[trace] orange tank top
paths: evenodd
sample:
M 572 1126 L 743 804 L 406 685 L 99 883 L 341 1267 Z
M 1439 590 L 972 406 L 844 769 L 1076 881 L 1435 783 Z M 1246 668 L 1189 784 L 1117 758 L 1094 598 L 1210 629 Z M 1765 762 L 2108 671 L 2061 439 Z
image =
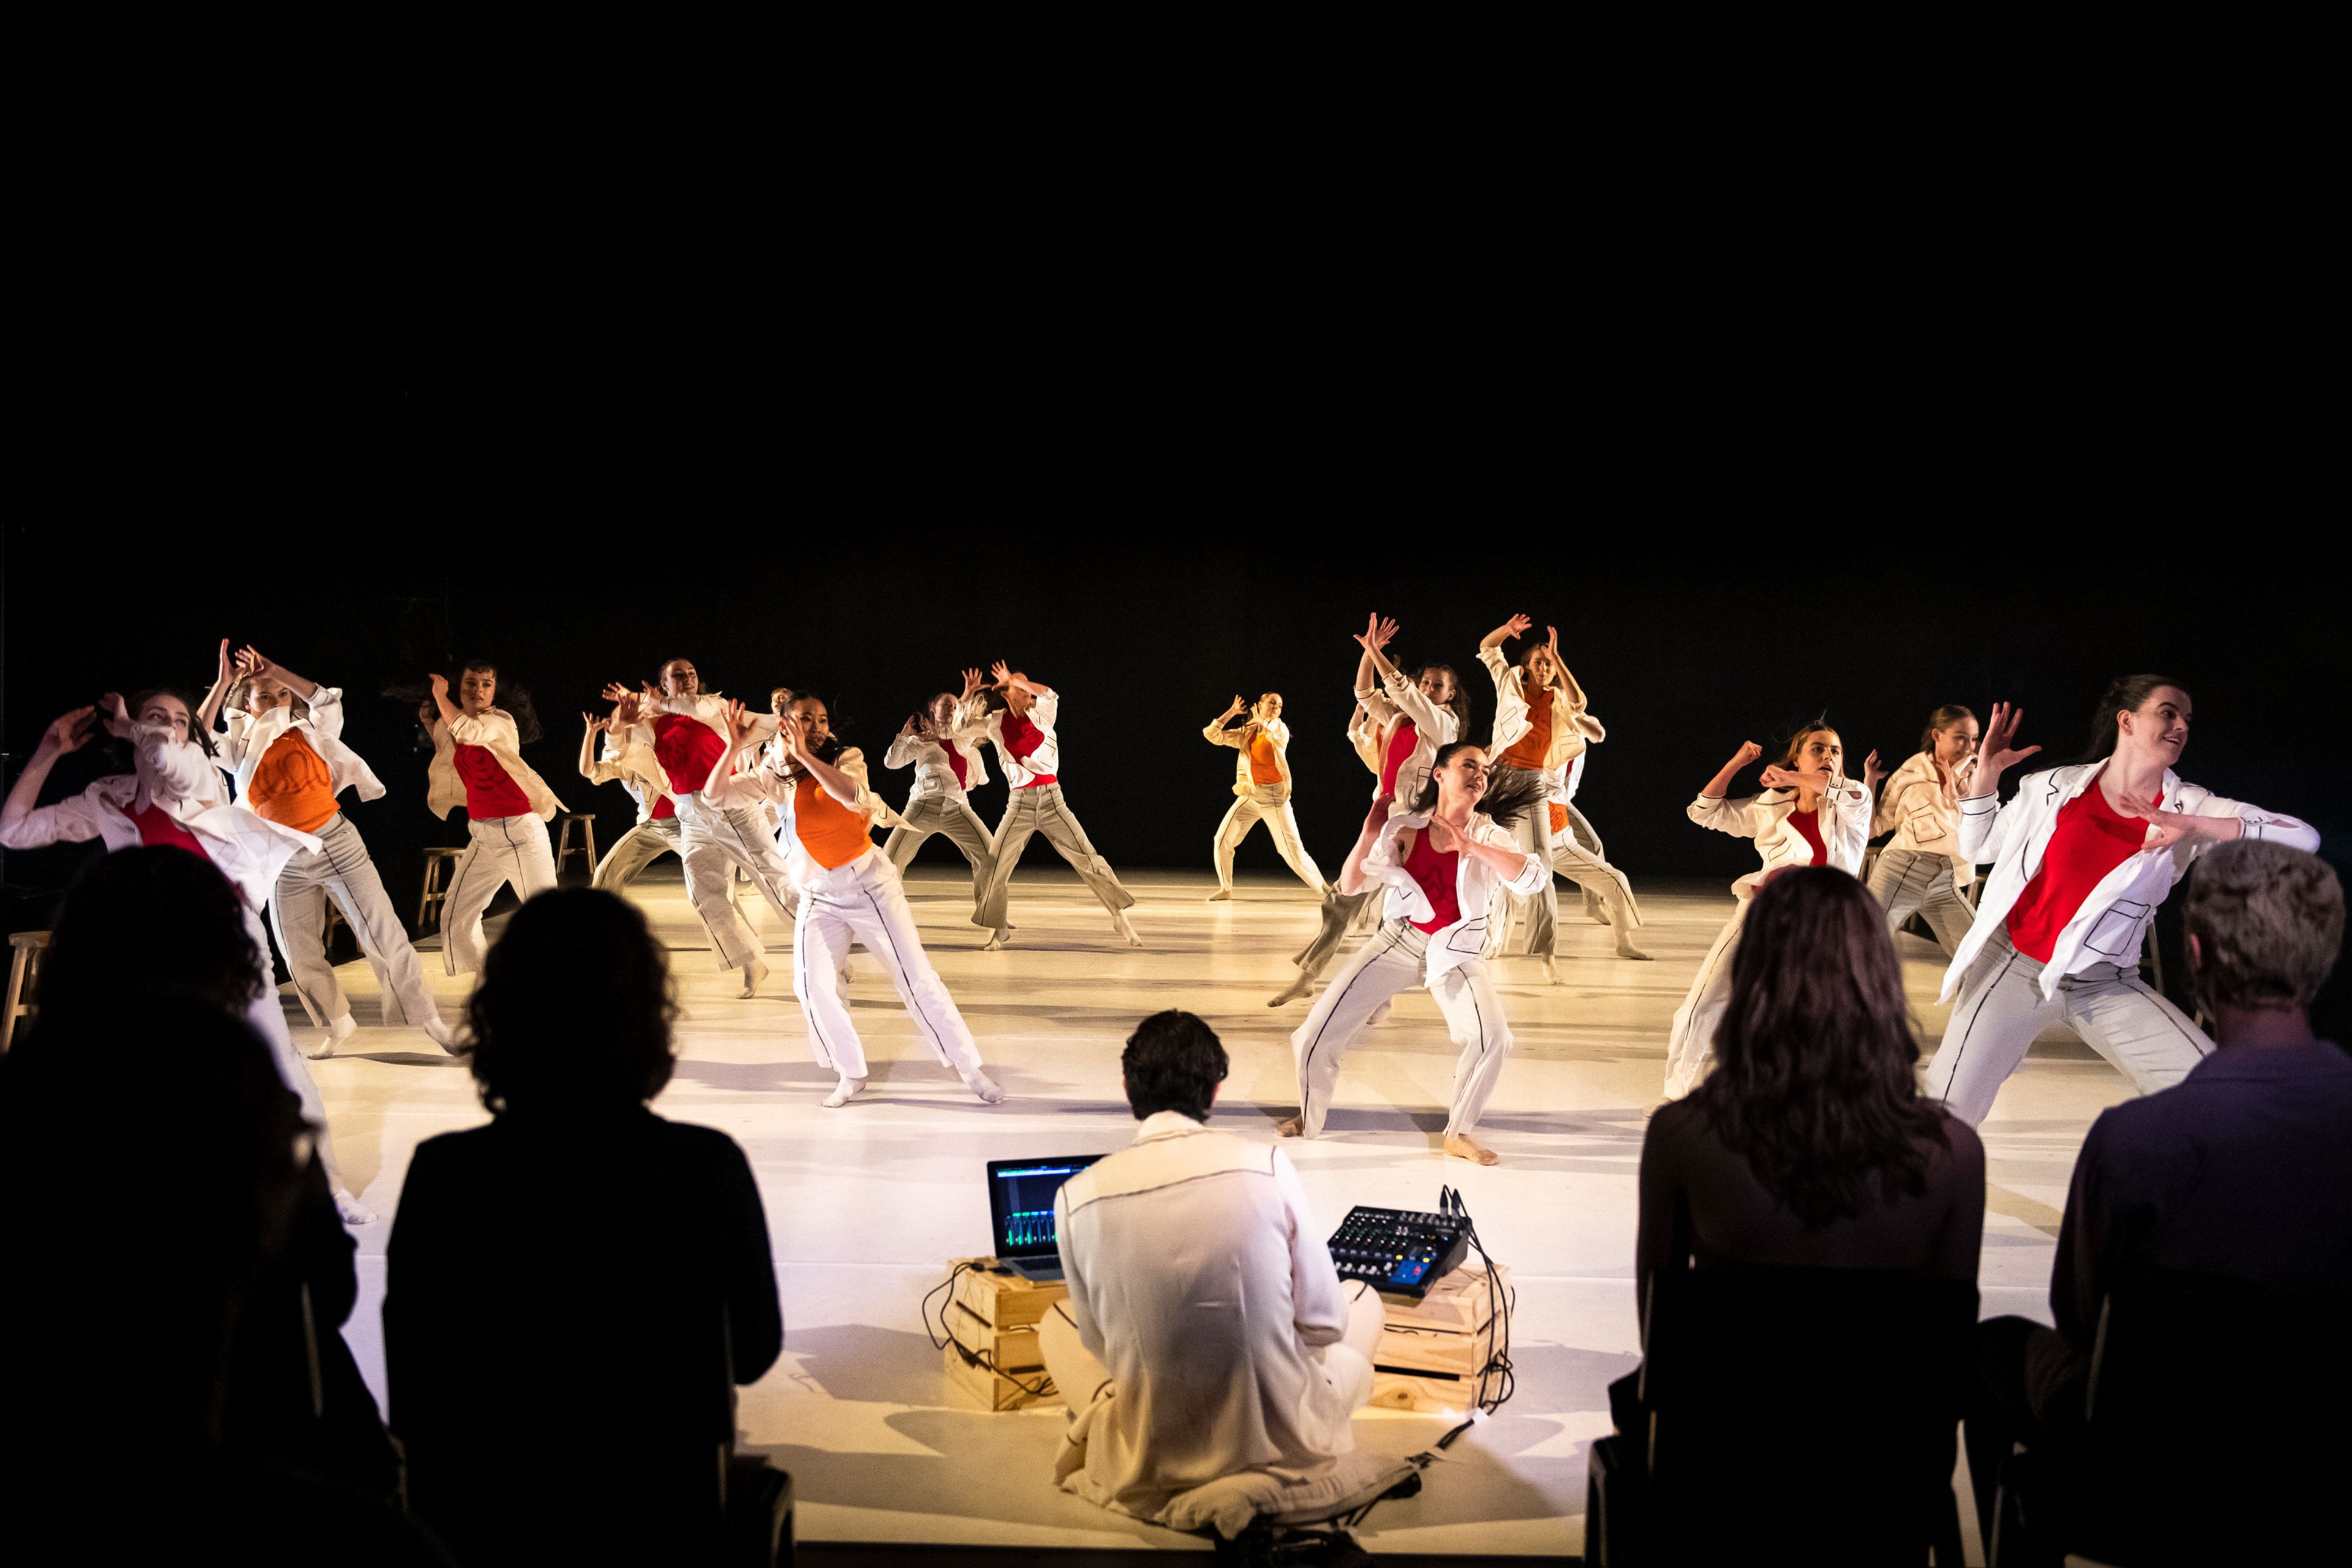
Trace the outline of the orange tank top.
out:
M 807 855 L 826 869 L 835 869 L 853 862 L 871 847 L 869 818 L 843 805 L 813 779 L 802 779 L 794 789 L 793 802 L 794 832 Z
M 273 742 L 257 765 L 248 786 L 248 806 L 262 817 L 302 832 L 314 832 L 331 819 L 338 810 L 331 770 L 300 731 L 289 729 Z
M 1549 688 L 1529 694 L 1528 714 L 1529 728 L 1522 737 L 1503 753 L 1502 760 L 1517 767 L 1539 770 L 1547 765 L 1553 729 L 1552 695 Z
M 1277 749 L 1265 732 L 1261 731 L 1252 737 L 1248 746 L 1249 763 L 1253 783 L 1261 785 L 1279 784 L 1283 780 Z

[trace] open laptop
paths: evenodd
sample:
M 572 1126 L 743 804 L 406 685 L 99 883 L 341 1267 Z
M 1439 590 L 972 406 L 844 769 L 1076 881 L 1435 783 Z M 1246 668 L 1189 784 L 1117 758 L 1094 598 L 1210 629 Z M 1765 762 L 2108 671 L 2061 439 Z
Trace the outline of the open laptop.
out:
M 1055 1223 L 1055 1198 L 1064 1183 L 1104 1156 L 1097 1154 L 992 1161 L 987 1163 L 987 1180 L 993 1228 L 993 1250 L 998 1263 L 1032 1280 L 1060 1280 L 1063 1277 Z

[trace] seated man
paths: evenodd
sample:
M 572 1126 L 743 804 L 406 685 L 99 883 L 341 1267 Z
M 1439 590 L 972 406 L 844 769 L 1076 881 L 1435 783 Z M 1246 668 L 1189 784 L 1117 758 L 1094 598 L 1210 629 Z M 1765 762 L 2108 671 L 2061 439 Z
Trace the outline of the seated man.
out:
M 1279 1149 L 1204 1128 L 1228 1059 L 1216 1036 L 1199 1016 L 1171 1009 L 1143 1020 L 1121 1057 L 1126 1093 L 1141 1126 L 1134 1143 L 1070 1179 L 1056 1198 L 1057 1237 L 1070 1295 L 1041 1324 L 1042 1359 L 1073 1414 L 1055 1469 L 1062 1487 L 1104 1507 L 1154 1520 L 1182 1492 L 1254 1472 L 1267 1479 L 1266 1497 L 1288 1507 L 1347 1468 L 1337 1461 L 1353 1448 L 1349 1416 L 1372 1393 L 1371 1356 L 1383 1325 L 1381 1301 L 1362 1281 L 1342 1286 L 1294 1167 Z
M 2189 962 L 2218 1047 L 2175 1086 L 2106 1110 L 2089 1130 L 2077 1161 L 2053 1264 L 2050 1296 L 2056 1330 L 2010 1316 L 1979 1325 L 1976 1387 L 1965 1423 L 1969 1468 L 1989 1540 L 1999 1466 L 2016 1442 L 2063 1449 L 2080 1436 L 2091 1355 L 2104 1298 L 2156 1270 L 2231 1279 L 2285 1293 L 2345 1293 L 2352 1281 L 2352 1058 L 2313 1035 L 2307 1008 L 2336 963 L 2345 925 L 2344 893 L 2334 871 L 2314 855 L 2273 843 L 2238 840 L 2214 848 L 2197 866 L 2183 909 Z

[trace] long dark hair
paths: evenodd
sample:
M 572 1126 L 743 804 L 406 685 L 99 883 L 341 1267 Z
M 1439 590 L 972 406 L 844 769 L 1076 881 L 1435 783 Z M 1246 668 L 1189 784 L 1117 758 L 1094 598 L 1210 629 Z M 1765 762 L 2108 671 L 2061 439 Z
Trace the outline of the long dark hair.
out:
M 1455 715 L 1460 734 L 1467 734 L 1470 726 L 1471 713 L 1467 691 L 1459 675 L 1451 665 L 1441 661 L 1434 661 L 1416 667 L 1411 673 L 1410 679 L 1416 684 L 1427 673 L 1442 671 L 1448 677 L 1454 696 L 1444 705 Z
M 501 668 L 494 659 L 475 658 L 465 661 L 459 671 L 486 670 L 499 677 L 496 706 L 512 718 L 518 731 L 518 745 L 531 743 L 541 738 L 543 731 L 528 689 L 518 683 L 509 685 Z
M 1548 796 L 1548 783 L 1540 773 L 1496 762 L 1489 768 L 1486 789 L 1475 809 L 1501 826 L 1511 826 Z M 1428 778 L 1408 805 L 1415 814 L 1433 811 L 1440 796 L 1436 774 L 1462 750 L 1477 749 L 1473 742 L 1455 742 L 1438 748 Z
M 1831 868 L 1797 868 L 1776 874 L 1759 889 L 1745 914 L 1733 966 L 1731 999 L 1713 1040 L 1717 1067 L 1692 1095 L 1725 1146 L 1742 1155 L 1763 1189 L 1812 1230 L 1901 1194 L 1924 1195 L 1929 1162 L 1925 1141 L 1947 1142 L 1941 1112 L 1918 1091 L 1914 1074 L 1920 1052 L 1908 1018 L 1900 967 L 1879 905 L 1853 876 Z
M 2169 686 L 2186 692 L 2186 689 L 2170 677 L 2158 674 L 2138 674 L 2116 678 L 2110 683 L 2093 715 L 2088 746 L 2082 762 L 2096 762 L 2112 754 L 2116 744 L 2118 730 L 2116 719 L 2119 712 L 2138 710 L 2157 689 Z

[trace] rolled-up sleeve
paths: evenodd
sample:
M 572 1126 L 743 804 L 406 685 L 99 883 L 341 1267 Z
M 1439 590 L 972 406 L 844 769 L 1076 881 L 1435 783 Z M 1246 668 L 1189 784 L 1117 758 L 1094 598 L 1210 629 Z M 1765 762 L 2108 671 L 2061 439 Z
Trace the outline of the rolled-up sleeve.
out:
M 177 741 L 170 726 L 140 725 L 133 740 L 138 773 L 153 796 L 165 800 L 194 801 L 209 797 L 215 788 L 215 763 L 195 742 Z
M 1958 842 L 1961 855 L 1974 864 L 1984 864 L 1999 859 L 2004 836 L 2001 828 L 2005 808 L 1996 794 L 1975 797 L 1963 797 L 1958 804 Z
M 1748 810 L 1756 797 L 1712 797 L 1701 795 L 1695 798 L 1685 811 L 1689 818 L 1697 825 L 1737 837 L 1752 838 L 1755 835 Z
M 2241 823 L 2241 837 L 2281 845 L 2315 854 L 2322 843 L 2319 833 L 2306 822 L 2284 814 L 2267 811 L 2253 805 L 2216 796 L 2208 798 L 2199 805 L 2196 815 L 2207 816 L 2233 816 Z

